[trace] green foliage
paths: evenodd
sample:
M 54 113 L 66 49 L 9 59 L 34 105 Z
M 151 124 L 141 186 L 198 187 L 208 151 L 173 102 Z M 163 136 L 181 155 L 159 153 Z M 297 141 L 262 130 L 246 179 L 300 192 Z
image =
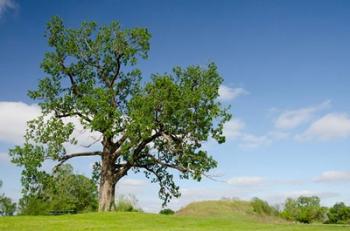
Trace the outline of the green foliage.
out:
M 260 215 L 278 215 L 279 213 L 279 211 L 275 208 L 269 205 L 268 202 L 265 201 L 258 198 L 253 198 L 251 202 L 252 207 L 254 212 Z
M 116 211 L 121 212 L 138 212 L 142 211 L 141 209 L 137 208 L 137 200 L 135 196 L 133 195 L 124 196 L 126 195 L 120 195 L 117 200 L 116 207 Z
M 19 205 L 21 214 L 32 215 L 46 214 L 52 210 L 57 211 L 73 210 L 78 212 L 89 211 L 95 211 L 97 208 L 97 187 L 92 181 L 84 176 L 73 174 L 73 168 L 69 165 L 62 165 L 52 176 L 48 176 L 44 182 L 37 182 L 38 187 L 37 191 L 25 194 L 23 198 L 20 199 Z
M 173 209 L 165 208 L 167 209 L 163 209 L 158 213 L 160 214 L 167 215 L 171 215 L 175 214 L 175 211 L 171 210 Z
M 231 118 L 229 111 L 220 104 L 218 91 L 223 79 L 219 74 L 215 63 L 210 63 L 207 67 L 191 66 L 186 68 L 176 67 L 168 74 L 153 74 L 149 82 L 141 81 L 142 72 L 136 67 L 139 58 L 144 59 L 148 57 L 150 34 L 145 28 L 122 29 L 118 22 L 113 22 L 109 25 L 98 27 L 95 22 L 85 22 L 77 29 L 66 28 L 60 18 L 54 16 L 48 24 L 46 34 L 51 50 L 45 54 L 41 67 L 47 76 L 40 80 L 37 89 L 29 91 L 28 95 L 33 99 L 38 101 L 42 112 L 41 116 L 29 122 L 25 137 L 25 143 L 10 150 L 13 163 L 23 167 L 22 182 L 25 191 L 37 190 L 35 182 L 47 179 L 47 173 L 41 169 L 44 160 L 53 160 L 62 163 L 70 158 L 95 155 L 101 156 L 103 161 L 94 166 L 94 179 L 103 182 L 112 182 L 110 172 L 117 176 L 114 181 L 118 180 L 131 170 L 137 172 L 142 171 L 149 178 L 160 185 L 159 195 L 165 205 L 173 196 L 180 197 L 179 188 L 175 183 L 172 169 L 178 170 L 181 178 L 201 180 L 202 174 L 215 167 L 217 163 L 201 145 L 211 137 L 221 143 L 226 142 L 223 133 L 223 124 Z M 85 129 L 101 134 L 102 151 L 83 153 L 67 153 L 65 144 L 77 145 L 77 140 L 73 133 L 74 124 L 66 121 L 73 118 L 78 119 Z
M 14 215 L 14 214 L 16 210 L 16 203 L 13 203 L 11 199 L 12 198 L 7 197 L 3 194 L 1 195 L 0 193 L 0 216 L 10 216 Z M 0 179 L 0 189 L 2 185 L 2 182 Z
M 320 200 L 318 197 L 314 196 L 309 197 L 305 196 L 300 196 L 300 197 L 295 200 L 295 199 L 288 198 L 285 203 L 284 209 L 281 214 L 281 216 L 287 219 L 304 223 L 311 223 L 316 221 L 323 222 L 325 218 L 326 210 L 326 208 L 320 206 Z
M 327 223 L 340 224 L 350 224 L 350 207 L 345 205 L 343 202 L 339 202 L 341 203 L 337 203 L 332 207 L 330 208 L 327 214 L 328 220 L 326 221 Z
M 48 199 L 43 196 L 39 195 L 24 195 L 19 201 L 19 211 L 20 215 L 44 215 L 48 214 L 50 210 L 50 206 L 48 200 L 47 202 Z

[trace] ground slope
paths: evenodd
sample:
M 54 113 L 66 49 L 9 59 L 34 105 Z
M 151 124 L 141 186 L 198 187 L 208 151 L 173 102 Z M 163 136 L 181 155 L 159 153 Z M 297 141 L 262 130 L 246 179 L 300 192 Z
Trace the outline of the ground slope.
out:
M 0 230 L 21 231 L 29 230 L 32 231 L 54 231 L 67 230 L 71 231 L 90 230 L 106 230 L 129 231 L 228 231 L 263 230 L 286 231 L 328 231 L 337 230 L 341 231 L 350 230 L 350 226 L 330 225 L 303 225 L 287 223 L 276 218 L 266 217 L 261 218 L 253 214 L 249 202 L 225 201 L 208 201 L 206 202 L 193 203 L 182 209 L 175 215 L 170 216 L 153 214 L 131 212 L 90 213 L 74 215 L 52 216 L 28 216 L 6 217 L 0 217 Z

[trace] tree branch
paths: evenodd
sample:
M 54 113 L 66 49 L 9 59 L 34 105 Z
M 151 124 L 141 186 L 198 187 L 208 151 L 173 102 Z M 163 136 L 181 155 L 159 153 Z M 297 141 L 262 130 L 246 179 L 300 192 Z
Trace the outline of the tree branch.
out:
M 164 167 L 167 167 L 175 169 L 183 173 L 189 172 L 191 170 L 189 169 L 184 167 L 176 164 L 175 163 L 173 164 L 163 162 L 160 160 L 156 158 L 153 155 L 149 154 L 144 155 L 150 158 L 154 161 L 154 163 L 158 164 Z
M 64 64 L 64 59 L 66 58 L 62 58 L 61 62 L 61 66 L 64 74 L 68 76 L 71 83 L 73 93 L 76 95 L 80 95 L 79 94 L 76 83 L 74 79 L 74 76 L 73 75 Z
M 61 156 L 63 157 L 58 158 L 59 163 L 54 167 L 54 171 L 55 170 L 68 160 L 72 158 L 84 156 L 97 156 L 97 155 L 101 156 L 102 152 L 98 151 L 94 151 L 96 152 L 87 152 L 75 153 L 67 155 Z
M 112 88 L 120 72 L 121 65 L 121 61 L 120 60 L 122 56 L 123 55 L 116 55 L 117 59 L 116 57 L 117 64 L 117 68 L 116 72 L 115 72 L 113 77 L 110 82 L 110 88 Z
M 59 114 L 55 109 L 55 117 L 58 118 L 63 118 L 75 116 L 79 116 L 80 117 L 88 122 L 91 122 L 91 119 L 84 115 L 79 112 L 75 112 L 67 113 Z
M 148 138 L 143 140 L 137 147 L 134 151 L 133 156 L 135 156 L 139 154 L 145 147 L 147 144 L 151 142 L 157 138 L 162 134 L 158 132 L 156 132 L 156 133 Z
M 115 158 L 120 154 L 121 150 L 120 148 L 121 146 L 127 138 L 127 135 L 125 134 L 115 143 L 114 148 L 115 150 L 113 151 L 113 155 Z

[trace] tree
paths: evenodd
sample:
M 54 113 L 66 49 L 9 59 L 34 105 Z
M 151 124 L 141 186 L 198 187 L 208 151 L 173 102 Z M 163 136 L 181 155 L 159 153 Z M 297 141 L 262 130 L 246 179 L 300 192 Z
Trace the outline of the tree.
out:
M 70 210 L 78 212 L 85 211 L 95 211 L 97 208 L 97 188 L 92 180 L 82 175 L 74 174 L 73 169 L 71 165 L 66 164 L 59 167 L 53 175 L 47 175 L 45 179 L 36 183 L 39 189 L 24 196 L 19 203 L 21 214 L 31 215 L 46 214 L 51 210 L 58 211 L 65 211 Z
M 319 197 L 315 196 L 311 196 L 309 197 L 305 196 L 301 196 L 296 199 L 297 200 L 289 198 L 286 200 L 285 207 L 282 213 L 281 216 L 290 220 L 293 220 L 304 223 L 311 223 L 315 221 L 323 221 L 325 217 L 326 209 L 320 205 L 320 201 Z
M 118 181 L 130 171 L 143 171 L 147 177 L 160 184 L 159 196 L 165 204 L 174 196 L 179 197 L 179 188 L 174 182 L 172 169 L 179 171 L 181 178 L 200 180 L 203 175 L 218 164 L 202 147 L 202 143 L 211 137 L 221 143 L 225 141 L 223 134 L 223 124 L 231 118 L 228 108 L 223 108 L 218 99 L 218 89 L 223 80 L 218 73 L 216 65 L 212 62 L 205 68 L 198 66 L 190 66 L 186 68 L 176 67 L 168 74 L 153 74 L 148 82 L 141 80 L 141 71 L 135 67 L 139 58 L 145 59 L 148 57 L 150 34 L 146 28 L 136 28 L 122 30 L 118 22 L 98 28 L 95 22 L 84 22 L 79 29 L 66 28 L 60 18 L 54 16 L 47 26 L 48 43 L 52 50 L 46 54 L 41 66 L 47 77 L 41 79 L 37 89 L 29 92 L 31 98 L 38 101 L 43 115 L 29 122 L 24 144 L 10 150 L 13 162 L 24 167 L 22 182 L 25 190 L 30 190 L 32 183 L 43 175 L 41 168 L 43 161 L 49 159 L 57 161 L 59 165 L 72 158 L 87 156 L 99 156 L 102 160 L 95 165 L 95 175 L 99 180 L 99 211 L 108 211 L 114 208 L 115 188 Z M 77 118 L 84 128 L 100 134 L 101 150 L 68 154 L 64 144 L 77 145 L 77 139 L 73 136 L 74 124 L 63 122 L 67 118 Z
M 339 202 L 341 203 L 337 203 L 332 207 L 330 208 L 327 214 L 328 218 L 327 223 L 342 224 L 350 224 L 350 207 L 345 205 L 343 202 Z
M 16 209 L 16 203 L 13 203 L 11 199 L 12 198 L 7 197 L 3 194 L 1 195 L 0 196 L 0 216 L 11 216 L 15 213 Z M 2 182 L 0 179 L 0 189 L 2 185 Z

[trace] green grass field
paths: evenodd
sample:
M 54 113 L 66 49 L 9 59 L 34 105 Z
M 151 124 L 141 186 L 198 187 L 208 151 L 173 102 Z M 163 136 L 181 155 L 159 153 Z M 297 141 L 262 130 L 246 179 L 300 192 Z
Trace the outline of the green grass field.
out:
M 234 230 L 273 230 L 290 231 L 337 230 L 350 230 L 350 226 L 313 224 L 311 225 L 291 224 L 277 218 L 265 217 L 260 217 L 252 214 L 248 203 L 244 202 L 215 202 L 211 201 L 191 204 L 184 209 L 180 210 L 178 214 L 172 216 L 142 213 L 130 212 L 90 213 L 74 215 L 52 216 L 32 216 L 0 217 L 0 230 L 11 230 L 9 231 L 25 230 L 38 231 L 43 230 L 47 231 L 68 230 L 72 231 L 81 230 L 94 230 L 147 231 L 193 231 L 200 230 L 207 231 L 219 230 L 217 231 Z

